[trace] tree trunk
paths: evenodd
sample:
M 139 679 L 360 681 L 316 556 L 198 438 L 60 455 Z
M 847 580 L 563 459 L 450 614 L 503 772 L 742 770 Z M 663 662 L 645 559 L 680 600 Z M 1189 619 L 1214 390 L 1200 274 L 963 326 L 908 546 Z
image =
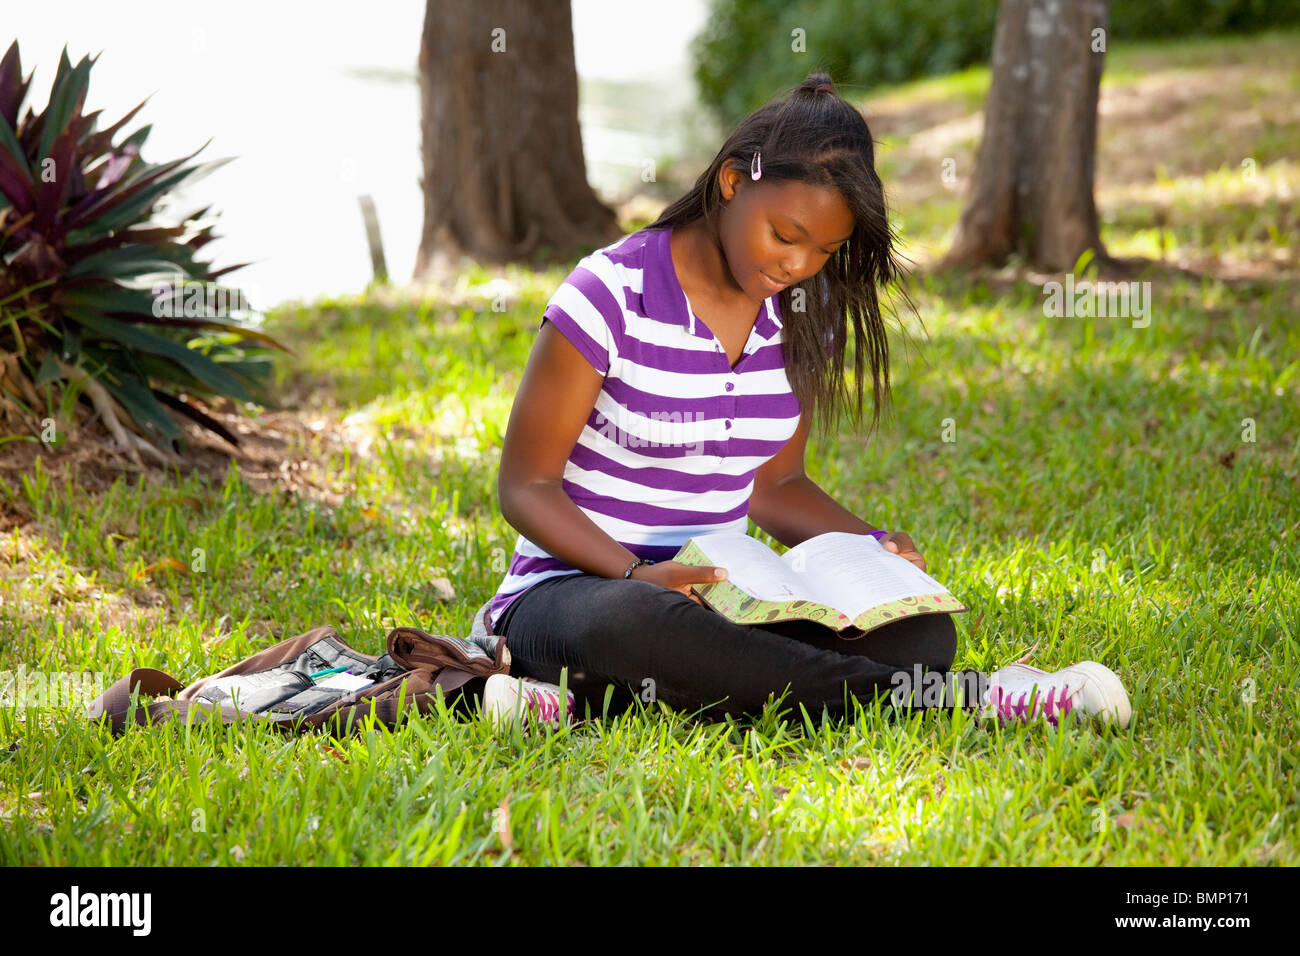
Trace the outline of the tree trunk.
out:
M 1097 261 L 1109 260 L 1101 242 L 1093 193 L 1098 99 L 1108 21 L 1107 0 L 1000 0 L 992 56 L 992 78 L 982 137 L 968 201 L 944 264 L 954 266 L 1001 265 L 1013 251 L 1037 268 L 1070 269 L 1085 250 L 1092 249 Z
M 569 0 L 428 0 L 419 55 L 423 173 L 424 221 L 413 279 L 444 278 L 458 273 L 465 255 L 481 263 L 570 261 L 579 250 L 603 246 L 621 235 L 614 212 L 603 204 L 588 185 L 578 117 L 578 91 Z

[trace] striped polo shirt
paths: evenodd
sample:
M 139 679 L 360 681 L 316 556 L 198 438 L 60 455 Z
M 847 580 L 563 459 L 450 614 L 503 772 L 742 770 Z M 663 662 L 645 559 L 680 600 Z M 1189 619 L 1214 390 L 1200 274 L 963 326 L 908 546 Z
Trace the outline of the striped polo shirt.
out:
M 670 560 L 690 537 L 715 532 L 747 532 L 747 514 L 756 469 L 779 451 L 797 430 L 801 409 L 786 376 L 778 300 L 775 294 L 756 306 L 756 321 L 734 370 L 714 333 L 692 311 L 671 260 L 670 229 L 658 228 L 635 232 L 583 258 L 548 301 L 538 328 L 549 319 L 605 379 L 595 405 L 566 463 L 561 486 L 584 514 L 637 557 L 658 561 Z M 520 535 L 504 578 L 487 607 L 491 625 L 528 588 L 551 577 L 583 573 Z

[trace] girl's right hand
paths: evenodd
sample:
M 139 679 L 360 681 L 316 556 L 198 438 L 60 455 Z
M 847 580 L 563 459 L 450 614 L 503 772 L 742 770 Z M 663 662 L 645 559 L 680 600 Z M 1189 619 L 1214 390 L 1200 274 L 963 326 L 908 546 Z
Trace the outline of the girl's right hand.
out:
M 696 584 L 715 583 L 726 579 L 726 569 L 710 566 L 689 565 L 670 560 L 648 565 L 639 565 L 632 571 L 631 578 L 655 583 L 662 587 L 680 592 L 703 607 L 703 602 L 692 590 L 691 585 Z

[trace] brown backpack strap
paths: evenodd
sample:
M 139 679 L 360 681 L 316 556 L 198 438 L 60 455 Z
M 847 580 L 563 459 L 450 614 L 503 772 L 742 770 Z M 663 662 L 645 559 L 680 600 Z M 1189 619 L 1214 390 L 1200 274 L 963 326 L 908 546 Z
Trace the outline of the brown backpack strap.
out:
M 135 668 L 127 675 L 115 682 L 89 705 L 88 716 L 93 720 L 107 714 L 123 713 L 128 709 L 131 691 L 137 686 L 142 697 L 156 697 L 162 695 L 172 696 L 184 686 L 181 682 L 161 671 L 150 668 Z
M 166 695 L 168 699 L 151 702 L 139 700 L 133 714 L 135 723 L 141 725 L 159 720 L 186 718 L 194 702 L 169 699 L 184 686 L 170 675 L 152 668 L 136 668 L 113 684 L 89 705 L 87 715 L 93 722 L 107 716 L 113 734 L 121 733 L 126 727 L 132 690 L 137 688 L 141 698 L 151 698 Z M 205 718 L 210 715 L 211 707 L 198 707 Z
M 507 673 L 509 669 L 509 654 L 503 641 L 494 644 L 495 657 L 476 642 L 446 635 L 434 635 L 414 627 L 399 627 L 392 630 L 387 638 L 388 654 L 398 663 L 412 669 L 425 668 L 437 673 L 448 668 L 466 672 L 471 675 L 485 677 L 498 673 Z

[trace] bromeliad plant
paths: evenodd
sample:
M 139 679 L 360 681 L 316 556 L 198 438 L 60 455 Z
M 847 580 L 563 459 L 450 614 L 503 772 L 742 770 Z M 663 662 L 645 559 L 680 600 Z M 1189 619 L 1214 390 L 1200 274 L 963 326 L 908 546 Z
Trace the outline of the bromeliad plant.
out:
M 50 442 L 48 424 L 73 413 L 80 398 L 87 397 L 120 447 L 139 463 L 139 452 L 167 461 L 183 445 L 183 433 L 169 409 L 238 444 L 230 432 L 194 404 L 193 398 L 222 398 L 268 405 L 264 387 L 269 371 L 269 347 L 283 348 L 227 304 L 244 302 L 240 291 L 218 285 L 218 278 L 248 263 L 215 270 L 194 255 L 213 238 L 212 225 L 198 226 L 209 206 L 167 224 L 155 219 L 155 207 L 170 188 L 209 174 L 228 159 L 185 167 L 197 152 L 171 162 L 150 165 L 139 154 L 151 127 L 144 126 L 114 146 L 113 139 L 144 103 L 107 129 L 95 131 L 98 112 L 81 115 L 93 60 L 85 57 L 73 67 L 64 48 L 45 110 L 18 118 L 32 78 L 23 79 L 17 40 L 0 61 L 0 431 L 12 433 L 15 426 Z

